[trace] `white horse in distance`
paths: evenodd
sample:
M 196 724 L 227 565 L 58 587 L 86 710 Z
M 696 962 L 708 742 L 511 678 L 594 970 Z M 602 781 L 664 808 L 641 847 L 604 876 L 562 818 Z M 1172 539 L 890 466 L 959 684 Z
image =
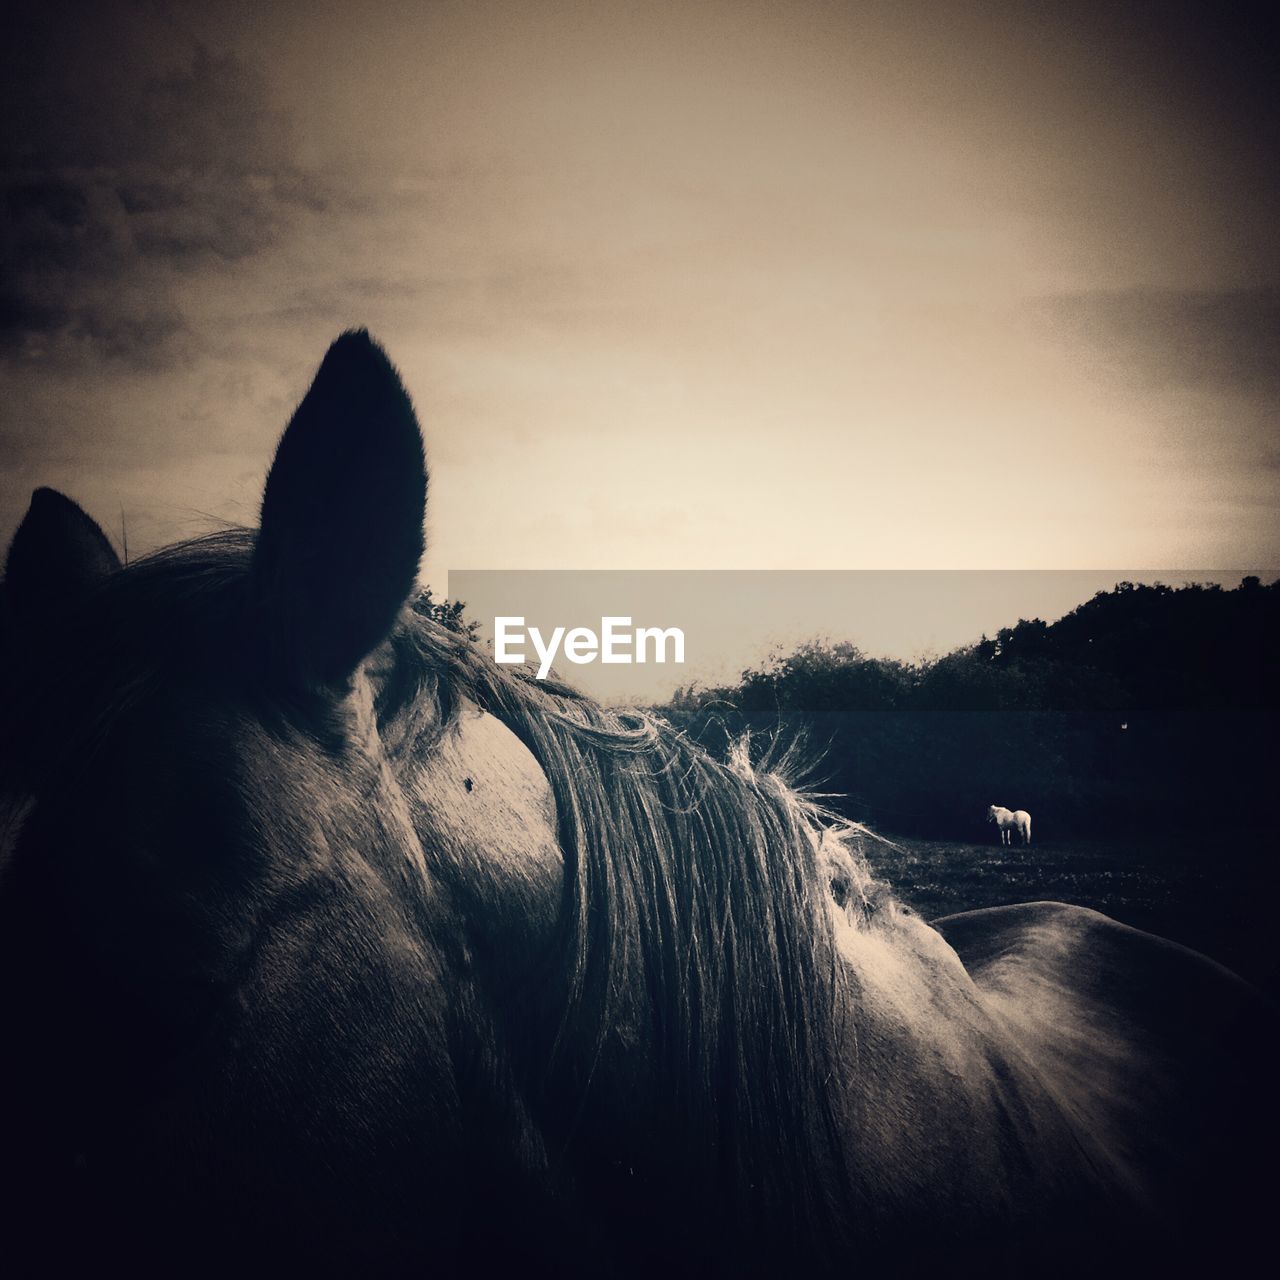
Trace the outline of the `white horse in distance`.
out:
M 988 812 L 988 821 L 998 824 L 1002 845 L 1012 844 L 1012 832 L 1017 831 L 1021 844 L 1029 845 L 1031 838 L 1031 815 L 1025 810 L 1012 811 L 1004 807 L 991 805 Z

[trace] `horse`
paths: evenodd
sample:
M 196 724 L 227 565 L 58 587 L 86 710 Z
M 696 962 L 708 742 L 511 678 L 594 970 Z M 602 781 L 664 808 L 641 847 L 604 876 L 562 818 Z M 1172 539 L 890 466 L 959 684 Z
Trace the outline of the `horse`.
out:
M 924 921 L 870 871 L 859 833 L 740 747 L 721 762 L 654 715 L 606 709 L 566 687 L 502 667 L 415 602 L 428 484 L 423 442 L 410 399 L 382 349 L 360 330 L 335 341 L 279 440 L 256 528 L 207 534 L 122 565 L 97 523 L 63 494 L 39 489 L 9 549 L 3 586 L 0 787 L 0 1110 L 3 1236 L 8 1275 L 114 1262 L 142 1275 L 245 1272 L 484 1275 L 531 1269 L 590 1276 L 844 1274 L 1076 1275 L 1199 1261 L 1229 1271 L 1251 1255 L 1270 1205 L 1248 1162 L 1275 1140 L 1262 1055 L 1271 1013 L 1249 985 L 1208 958 L 1080 907 L 1041 902 Z
M 1025 810 L 1012 811 L 1004 807 L 992 805 L 988 811 L 988 822 L 993 822 L 997 824 L 1002 845 L 1010 845 L 1012 841 L 1012 832 L 1016 831 L 1022 845 L 1029 845 L 1031 840 L 1031 815 Z

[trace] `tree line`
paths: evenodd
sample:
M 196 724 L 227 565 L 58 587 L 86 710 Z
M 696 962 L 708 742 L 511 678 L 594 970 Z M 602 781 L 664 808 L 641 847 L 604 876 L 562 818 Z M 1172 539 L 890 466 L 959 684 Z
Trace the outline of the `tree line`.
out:
M 989 803 L 1031 810 L 1038 839 L 1106 831 L 1167 833 L 1212 827 L 1244 830 L 1259 824 L 1277 773 L 1280 718 L 1280 584 L 1247 577 L 1234 590 L 1196 583 L 1177 587 L 1122 582 L 1053 623 L 1027 619 L 941 657 L 913 662 L 868 657 L 849 641 L 813 641 L 747 670 L 731 687 L 681 689 L 657 711 L 715 752 L 746 732 L 757 742 L 811 760 L 809 783 L 852 818 L 908 834 L 981 839 Z

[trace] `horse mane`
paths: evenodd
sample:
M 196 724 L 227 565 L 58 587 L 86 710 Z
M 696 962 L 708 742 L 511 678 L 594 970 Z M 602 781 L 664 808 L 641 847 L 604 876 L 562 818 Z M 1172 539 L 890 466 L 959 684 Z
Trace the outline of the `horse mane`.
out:
M 558 968 L 566 984 L 548 1058 L 571 1068 L 572 1090 L 590 1094 L 612 1028 L 638 1014 L 648 1022 L 659 1083 L 641 1122 L 650 1131 L 634 1158 L 653 1160 L 652 1179 L 670 1178 L 685 1215 L 691 1199 L 722 1218 L 708 1238 L 739 1240 L 746 1258 L 759 1249 L 795 1260 L 816 1250 L 838 1254 L 849 1235 L 849 1181 L 837 1105 L 849 1067 L 843 1060 L 847 973 L 837 957 L 831 918 L 834 898 L 854 923 L 866 923 L 886 892 L 838 822 L 777 768 L 753 768 L 745 739 L 723 764 L 660 718 L 638 711 L 609 709 L 566 686 L 497 665 L 465 638 L 415 614 L 400 641 L 418 646 L 422 673 L 442 673 L 435 690 L 461 692 L 507 725 L 533 754 L 552 784 L 566 869 Z M 641 1195 L 635 1168 L 630 1169 L 631 1195 Z M 399 694 L 409 704 L 420 689 Z
M 594 1096 L 601 1114 L 612 1115 L 624 1100 L 601 1095 L 612 1072 L 655 1080 L 632 1123 L 628 1168 L 604 1170 L 618 1194 L 710 1216 L 701 1238 L 792 1258 L 837 1255 L 851 1238 L 849 1177 L 838 1110 L 850 1066 L 844 1059 L 847 969 L 839 962 L 833 930 L 832 840 L 840 873 L 836 898 L 855 922 L 868 917 L 882 888 L 824 811 L 777 772 L 753 767 L 744 745 L 724 764 L 653 714 L 608 709 L 562 685 L 498 666 L 466 638 L 410 607 L 389 640 L 396 660 L 377 707 L 390 752 L 428 750 L 450 729 L 465 696 L 508 726 L 534 755 L 553 788 L 565 869 L 560 928 L 544 974 L 557 974 L 558 1009 L 533 1036 L 529 1057 L 542 1061 L 547 1089 L 578 1110 L 579 1124 L 566 1140 L 565 1161 L 590 1144 Z M 70 744 L 64 736 L 76 719 L 48 706 L 49 690 L 12 680 L 5 700 L 25 730 L 59 752 L 92 745 L 106 720 L 120 713 L 142 691 L 158 663 L 188 661 L 192 646 L 225 646 L 244 591 L 255 535 L 237 528 L 185 542 L 135 561 L 103 588 L 93 637 L 71 628 L 42 658 L 70 673 L 90 643 L 107 643 L 123 674 L 110 705 L 77 706 L 88 718 Z M 638 1023 L 649 1041 L 637 1047 L 617 1031 Z M 82 680 L 71 677 L 56 696 L 70 707 Z M 156 636 L 154 609 L 163 597 L 168 625 Z M 643 1074 L 625 1064 L 630 1052 L 646 1054 Z M 57 721 L 56 730 L 37 731 L 42 719 Z

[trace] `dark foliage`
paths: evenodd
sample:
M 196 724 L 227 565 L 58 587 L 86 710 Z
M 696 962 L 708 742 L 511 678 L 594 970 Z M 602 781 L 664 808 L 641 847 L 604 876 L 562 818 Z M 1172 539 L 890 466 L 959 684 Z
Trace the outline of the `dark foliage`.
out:
M 447 629 L 472 641 L 476 640 L 479 632 L 479 623 L 464 616 L 465 601 L 435 600 L 431 588 L 427 586 L 412 602 L 411 607 L 414 613 L 437 623 Z

